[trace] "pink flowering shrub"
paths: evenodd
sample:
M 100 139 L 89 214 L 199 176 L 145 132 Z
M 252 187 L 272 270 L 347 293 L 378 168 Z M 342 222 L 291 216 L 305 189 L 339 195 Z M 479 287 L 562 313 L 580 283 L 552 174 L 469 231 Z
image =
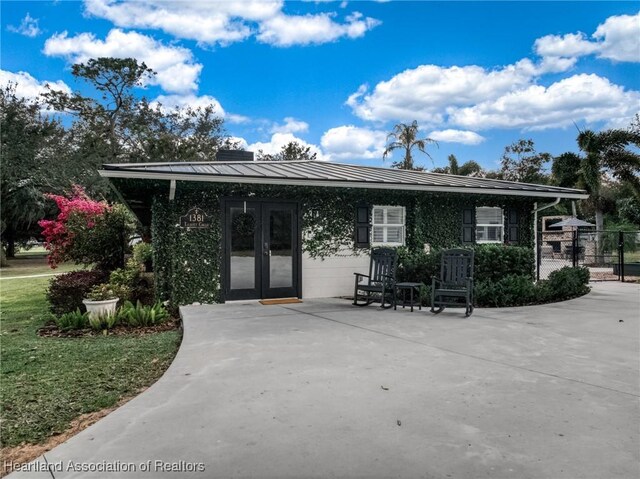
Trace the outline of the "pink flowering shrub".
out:
M 59 213 L 55 220 L 42 219 L 38 222 L 45 240 L 45 248 L 49 251 L 48 260 L 50 266 L 54 268 L 62 262 L 69 260 L 87 265 L 93 264 L 102 269 L 109 270 L 119 267 L 123 262 L 124 254 L 128 239 L 132 229 L 132 221 L 127 212 L 121 205 L 111 206 L 105 202 L 92 200 L 80 186 L 74 185 L 72 192 L 69 196 L 46 195 L 58 205 Z

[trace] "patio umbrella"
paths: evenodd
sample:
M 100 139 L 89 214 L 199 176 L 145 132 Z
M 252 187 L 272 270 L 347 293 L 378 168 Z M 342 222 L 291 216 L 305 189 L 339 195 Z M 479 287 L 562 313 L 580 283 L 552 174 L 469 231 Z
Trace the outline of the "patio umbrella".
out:
M 581 220 L 575 217 L 572 217 L 567 219 L 548 226 L 552 228 L 559 227 L 572 227 L 576 228 L 583 227 L 591 227 L 595 226 L 594 224 Z

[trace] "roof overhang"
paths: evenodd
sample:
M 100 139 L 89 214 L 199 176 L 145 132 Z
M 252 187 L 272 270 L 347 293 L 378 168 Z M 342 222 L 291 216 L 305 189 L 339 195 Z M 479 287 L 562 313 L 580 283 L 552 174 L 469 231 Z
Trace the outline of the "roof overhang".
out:
M 430 192 L 495 195 L 540 198 L 556 198 L 580 200 L 589 198 L 589 195 L 581 190 L 551 191 L 533 191 L 504 188 L 459 187 L 387 182 L 356 181 L 350 180 L 330 180 L 314 179 L 253 177 L 245 175 L 238 176 L 228 175 L 214 175 L 158 172 L 120 169 L 105 169 L 99 171 L 100 176 L 109 178 L 179 181 L 248 184 L 292 186 L 305 186 L 335 188 L 350 188 L 396 190 Z

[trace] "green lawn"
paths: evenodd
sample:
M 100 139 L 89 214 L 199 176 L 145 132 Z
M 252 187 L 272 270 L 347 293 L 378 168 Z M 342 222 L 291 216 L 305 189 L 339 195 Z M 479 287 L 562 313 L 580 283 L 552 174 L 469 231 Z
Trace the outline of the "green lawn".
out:
M 0 268 L 0 278 L 8 278 L 12 277 L 43 274 L 52 275 L 63 273 L 76 270 L 86 269 L 85 267 L 71 263 L 65 263 L 60 265 L 54 269 L 50 268 L 46 263 L 45 257 L 41 255 L 37 256 L 31 255 L 24 256 L 20 255 L 15 259 L 9 260 L 10 267 Z
M 159 378 L 175 356 L 180 340 L 179 332 L 171 331 L 140 336 L 111 336 L 78 338 L 41 338 L 35 332 L 46 321 L 47 309 L 45 293 L 50 277 L 36 278 L 6 279 L 0 280 L 0 309 L 2 320 L 0 332 L 0 371 L 2 387 L 2 400 L 0 440 L 4 448 L 24 443 L 41 443 L 53 434 L 63 432 L 74 418 L 81 414 L 95 411 L 112 406 L 121 398 L 133 395 Z

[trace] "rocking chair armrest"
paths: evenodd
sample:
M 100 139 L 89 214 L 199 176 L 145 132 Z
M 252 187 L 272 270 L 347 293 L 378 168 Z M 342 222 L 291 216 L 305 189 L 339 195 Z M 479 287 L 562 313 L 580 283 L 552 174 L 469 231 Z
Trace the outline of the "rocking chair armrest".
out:
M 368 275 L 363 274 L 355 272 L 356 273 L 352 273 L 356 276 L 370 278 L 370 276 Z

